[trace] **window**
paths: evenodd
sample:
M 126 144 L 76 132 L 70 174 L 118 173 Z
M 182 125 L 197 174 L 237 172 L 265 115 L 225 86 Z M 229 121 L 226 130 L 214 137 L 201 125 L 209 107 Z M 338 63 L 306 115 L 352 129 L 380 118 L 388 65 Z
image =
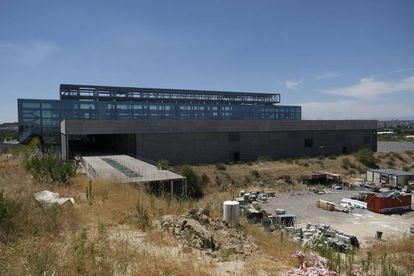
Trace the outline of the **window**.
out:
M 25 102 L 27 103 L 22 103 L 22 107 L 25 108 L 40 108 L 40 103 L 35 103 Z
M 307 147 L 313 147 L 313 140 L 312 138 L 308 138 L 304 140 L 304 146 Z

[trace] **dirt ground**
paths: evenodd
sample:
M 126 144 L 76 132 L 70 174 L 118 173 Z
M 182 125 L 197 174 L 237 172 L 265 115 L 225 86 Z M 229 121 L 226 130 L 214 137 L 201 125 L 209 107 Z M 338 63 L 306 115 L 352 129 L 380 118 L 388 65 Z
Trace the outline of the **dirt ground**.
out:
M 380 214 L 364 209 L 354 209 L 349 214 L 341 212 L 331 211 L 327 211 L 316 207 L 317 200 L 320 199 L 336 203 L 340 202 L 342 198 L 349 198 L 354 195 L 358 195 L 358 191 L 348 190 L 342 190 L 327 194 L 319 195 L 312 192 L 302 191 L 290 192 L 277 194 L 274 198 L 270 198 L 267 203 L 262 204 L 263 208 L 273 213 L 275 208 L 280 208 L 285 209 L 287 213 L 296 214 L 298 226 L 302 227 L 309 223 L 322 223 L 331 225 L 334 228 L 345 233 L 352 234 L 356 236 L 360 242 L 362 247 L 366 246 L 374 238 L 376 231 L 382 231 L 384 240 L 402 236 L 409 233 L 411 224 L 414 223 L 414 211 L 407 212 L 401 215 L 399 214 L 386 215 Z

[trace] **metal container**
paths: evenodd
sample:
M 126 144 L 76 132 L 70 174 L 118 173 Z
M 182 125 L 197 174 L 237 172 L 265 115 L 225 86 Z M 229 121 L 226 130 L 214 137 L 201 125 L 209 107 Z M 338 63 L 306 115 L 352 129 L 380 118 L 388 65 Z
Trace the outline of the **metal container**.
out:
M 223 220 L 227 222 L 232 225 L 239 225 L 239 221 L 240 211 L 239 202 L 235 201 L 225 201 L 223 204 Z

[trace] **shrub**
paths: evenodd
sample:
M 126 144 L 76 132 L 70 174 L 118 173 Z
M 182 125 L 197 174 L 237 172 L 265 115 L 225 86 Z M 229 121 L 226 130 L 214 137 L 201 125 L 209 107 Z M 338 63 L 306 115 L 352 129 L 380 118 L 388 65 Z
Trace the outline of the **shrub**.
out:
M 218 163 L 215 165 L 217 170 L 226 170 L 226 166 L 225 165 L 221 163 Z
M 41 142 L 39 138 L 37 137 L 33 137 L 27 145 L 22 145 L 22 144 L 15 147 L 12 147 L 6 151 L 14 155 L 22 155 L 26 157 L 33 153 L 35 151 L 40 148 Z
M 181 174 L 185 177 L 187 178 L 187 183 L 188 187 L 187 189 L 189 198 L 190 197 L 197 198 L 201 198 L 203 195 L 202 189 L 199 177 L 189 165 L 184 165 L 181 170 Z
M 281 180 L 289 184 L 293 184 L 293 180 L 291 176 L 289 175 L 283 175 L 279 177 L 279 180 Z
M 348 158 L 343 158 L 342 161 L 341 167 L 344 169 L 349 169 L 351 166 L 352 165 L 350 159 Z
M 14 231 L 14 224 L 12 223 L 12 219 L 17 210 L 16 208 L 17 206 L 15 202 L 9 199 L 4 196 L 3 191 L 1 191 L 0 194 L 0 242 L 5 240 L 7 236 L 8 235 Z
M 151 229 L 152 228 L 151 219 L 148 211 L 144 206 L 139 203 L 138 203 L 135 210 L 134 219 L 135 225 L 141 230 L 146 231 Z
M 158 159 L 158 163 L 157 165 L 158 169 L 162 170 L 166 170 L 170 168 L 170 162 L 168 160 L 164 159 L 160 159 L 159 161 Z
M 209 176 L 205 173 L 203 173 L 201 177 L 201 181 L 203 185 L 205 185 L 209 183 L 210 181 L 210 180 Z
M 250 175 L 251 175 L 256 178 L 257 178 L 261 175 L 260 174 L 258 170 L 252 170 L 250 171 Z
M 269 162 L 273 161 L 273 158 L 269 156 L 265 155 L 262 155 L 258 157 L 258 161 L 261 162 Z
M 91 181 L 89 181 L 87 187 L 85 188 L 85 192 L 86 198 L 90 206 L 91 204 L 92 206 L 94 199 L 92 187 L 92 185 Z
M 368 149 L 361 149 L 356 153 L 356 157 L 358 161 L 368 167 L 376 167 L 376 161 L 374 155 L 372 151 Z
M 71 177 L 75 175 L 76 171 L 76 165 L 69 163 L 63 161 L 57 157 L 53 155 L 41 155 L 37 156 L 33 156 L 26 161 L 26 170 L 28 171 L 38 180 L 53 182 L 66 183 Z

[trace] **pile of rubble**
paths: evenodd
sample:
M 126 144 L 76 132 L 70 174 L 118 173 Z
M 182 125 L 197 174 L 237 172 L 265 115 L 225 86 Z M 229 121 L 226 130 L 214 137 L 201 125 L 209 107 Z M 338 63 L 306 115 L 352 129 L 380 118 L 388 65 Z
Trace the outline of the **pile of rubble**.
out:
M 236 198 L 236 201 L 238 201 L 240 205 L 251 203 L 258 201 L 266 202 L 268 199 L 275 196 L 275 192 L 271 192 L 257 191 L 246 192 L 245 190 L 241 190 L 238 198 Z
M 367 207 L 367 203 L 362 201 L 356 200 L 355 199 L 343 198 L 339 204 L 335 204 L 335 203 L 319 199 L 316 204 L 317 207 L 328 211 L 335 211 L 348 213 L 352 211 L 353 209 L 357 208 L 362 209 L 366 209 Z
M 226 261 L 230 258 L 235 259 L 248 257 L 258 249 L 251 238 L 235 228 L 229 226 L 223 221 L 219 219 L 210 218 L 208 210 L 204 209 L 197 210 L 193 209 L 188 214 L 179 216 L 175 215 L 167 215 L 162 217 L 159 222 L 162 229 L 170 233 L 173 237 L 187 246 L 198 249 L 215 258 Z
M 294 239 L 299 242 L 303 245 L 311 248 L 328 246 L 340 252 L 349 252 L 355 249 L 359 248 L 359 244 L 358 240 L 355 236 L 346 234 L 335 230 L 328 225 L 324 224 L 307 224 L 305 228 L 300 231 L 296 231 Z

